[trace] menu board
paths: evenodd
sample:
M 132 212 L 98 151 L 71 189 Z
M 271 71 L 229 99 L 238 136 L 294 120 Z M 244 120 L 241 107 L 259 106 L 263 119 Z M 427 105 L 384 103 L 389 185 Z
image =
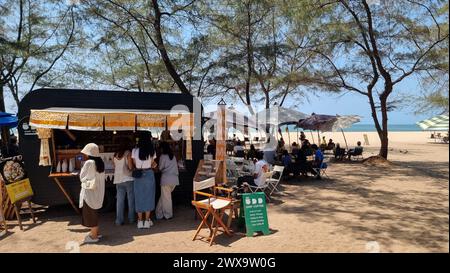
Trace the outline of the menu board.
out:
M 246 235 L 249 237 L 253 236 L 254 232 L 261 232 L 265 235 L 270 234 L 268 222 L 266 202 L 265 195 L 263 192 L 258 192 L 256 193 L 250 193 L 242 194 L 241 209 L 241 216 L 245 217 Z
M 29 197 L 33 196 L 33 192 L 29 179 L 26 179 L 6 185 L 7 192 L 11 201 L 12 204 L 14 204 Z

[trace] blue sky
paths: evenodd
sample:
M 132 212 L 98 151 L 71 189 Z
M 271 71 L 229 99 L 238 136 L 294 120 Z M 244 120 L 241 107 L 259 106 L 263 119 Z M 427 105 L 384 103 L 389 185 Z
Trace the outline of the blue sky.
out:
M 284 106 L 288 108 L 294 108 L 294 109 L 307 114 L 315 113 L 319 114 L 340 115 L 358 115 L 362 116 L 360 124 L 373 124 L 373 122 L 367 97 L 353 92 L 338 94 L 333 94 L 322 92 L 316 95 L 310 95 L 308 101 L 300 102 L 296 101 L 291 98 L 287 99 Z M 414 114 L 415 106 L 406 102 L 394 111 L 389 112 L 389 124 L 414 124 L 418 121 L 429 118 L 436 113 L 427 113 L 418 115 Z M 420 96 L 421 93 L 419 81 L 413 76 L 398 85 L 391 95 L 391 99 L 398 97 L 399 95 Z M 214 111 L 217 107 L 212 103 L 208 103 L 205 107 L 205 111 Z M 235 108 L 247 110 L 239 103 L 230 101 L 226 101 L 228 105 L 234 104 Z M 263 104 L 255 105 L 256 111 L 262 110 Z M 218 97 L 217 101 L 221 100 Z
M 309 114 L 313 112 L 320 114 L 328 114 L 333 115 L 338 114 L 342 115 L 355 114 L 362 116 L 360 124 L 373 124 L 368 102 L 366 97 L 355 93 L 348 93 L 339 95 L 323 93 L 321 93 L 316 96 L 310 96 L 308 102 L 301 102 L 299 106 L 298 103 L 289 97 L 285 103 L 285 107 L 293 107 L 297 110 L 304 113 Z M 430 113 L 421 115 L 415 115 L 413 107 L 402 107 L 392 112 L 389 113 L 389 124 L 413 124 L 420 120 L 428 118 L 434 114 Z M 404 84 L 404 85 L 411 95 L 419 95 L 420 92 L 418 83 L 414 80 L 410 80 Z M 9 95 L 9 90 L 5 88 L 5 92 L 7 96 L 6 104 L 8 112 L 16 113 L 17 111 L 15 104 Z M 205 104 L 205 111 L 212 111 L 216 109 L 216 105 L 210 102 L 211 103 Z M 228 105 L 234 104 L 238 110 L 239 103 L 231 101 L 226 101 Z M 257 111 L 262 110 L 262 104 L 261 107 L 255 107 Z M 215 100 L 220 100 L 220 97 Z

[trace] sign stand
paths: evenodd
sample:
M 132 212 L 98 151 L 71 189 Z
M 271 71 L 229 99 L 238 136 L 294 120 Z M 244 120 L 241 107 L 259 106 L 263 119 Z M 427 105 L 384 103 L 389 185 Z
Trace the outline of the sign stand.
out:
M 270 233 L 268 222 L 265 193 L 261 192 L 251 193 L 242 194 L 241 207 L 239 215 L 239 220 L 238 222 L 241 227 L 245 218 L 246 233 L 247 237 L 252 237 L 255 232 L 261 232 L 265 235 L 269 235 Z
M 20 210 L 24 202 L 27 202 L 33 222 L 36 223 L 34 212 L 32 207 L 31 200 L 33 193 L 29 179 L 26 179 L 6 185 L 7 192 L 14 208 L 15 213 L 19 224 L 20 230 L 23 230 L 22 221 L 20 214 Z
M 31 202 L 31 197 L 25 199 L 16 201 L 14 204 L 13 204 L 16 216 L 17 219 L 19 224 L 20 230 L 23 230 L 22 221 L 20 214 L 20 208 L 22 207 L 22 203 L 27 202 L 29 207 L 30 213 L 34 224 L 36 222 Z M 20 207 L 19 205 L 20 203 Z

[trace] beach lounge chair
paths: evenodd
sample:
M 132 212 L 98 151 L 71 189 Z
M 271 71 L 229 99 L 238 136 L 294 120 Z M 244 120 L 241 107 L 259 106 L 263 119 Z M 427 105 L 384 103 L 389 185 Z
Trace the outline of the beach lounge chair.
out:
M 198 237 L 205 238 L 205 236 L 199 235 L 205 225 L 209 230 L 209 236 L 206 237 L 207 241 L 212 245 L 216 236 L 218 231 L 219 231 L 231 236 L 231 233 L 227 225 L 226 226 L 222 220 L 226 209 L 232 209 L 232 202 L 231 195 L 232 189 L 225 188 L 216 186 L 214 176 L 203 181 L 193 182 L 193 186 L 194 190 L 192 203 L 201 219 L 201 222 L 198 227 L 193 238 L 195 241 Z M 224 192 L 228 193 L 226 197 L 218 196 L 218 191 Z M 212 190 L 212 194 L 201 191 L 206 189 Z M 198 200 L 198 196 L 204 197 L 204 199 Z
M 369 146 L 370 145 L 369 142 L 368 135 L 367 134 L 363 134 L 364 141 L 364 145 Z
M 283 175 L 284 169 L 286 167 L 282 166 L 279 166 L 275 165 L 273 169 L 271 177 L 268 179 L 267 180 L 270 192 L 269 191 L 269 196 L 270 198 L 275 191 L 278 192 L 279 190 L 277 187 L 281 180 Z

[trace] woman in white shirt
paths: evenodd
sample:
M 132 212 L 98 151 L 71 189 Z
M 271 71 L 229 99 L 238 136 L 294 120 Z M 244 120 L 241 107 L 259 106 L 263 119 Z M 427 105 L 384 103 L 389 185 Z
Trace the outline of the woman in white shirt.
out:
M 99 154 L 99 149 L 97 145 L 93 143 L 90 143 L 85 146 L 81 152 L 84 156 L 86 160 L 80 172 L 81 189 L 79 201 L 79 207 L 82 208 L 82 225 L 91 228 L 90 232 L 86 237 L 84 243 L 97 243 L 101 237 L 99 234 L 98 221 L 98 209 L 102 208 L 105 189 L 105 182 L 104 163 Z
M 134 179 L 135 209 L 138 214 L 138 221 L 137 228 L 149 228 L 154 225 L 150 219 L 151 213 L 155 208 L 155 177 L 152 168 L 156 167 L 155 159 L 156 155 L 152 141 L 152 137 L 151 132 L 143 131 L 140 132 L 137 148 L 133 149 L 131 157 L 133 161 L 134 171 L 135 175 L 133 175 Z
M 237 141 L 237 142 L 233 149 L 234 153 L 235 156 L 238 157 L 244 157 L 245 155 L 244 151 L 244 147 L 243 147 L 241 142 L 239 141 Z
M 159 159 L 159 169 L 161 172 L 161 195 L 156 208 L 156 218 L 159 219 L 165 218 L 166 219 L 170 219 L 173 217 L 172 196 L 172 192 L 177 185 L 179 185 L 179 176 L 178 165 L 177 160 L 172 151 L 169 144 L 166 142 L 161 143 L 162 153 Z
M 117 200 L 116 207 L 116 219 L 115 221 L 116 225 L 123 225 L 124 221 L 124 215 L 125 197 L 127 197 L 128 205 L 128 217 L 129 223 L 135 223 L 135 211 L 134 188 L 134 181 L 131 170 L 133 169 L 133 165 L 131 157 L 131 153 L 130 148 L 131 148 L 130 139 L 126 138 L 120 139 L 120 146 L 118 151 L 114 155 L 114 183 L 116 186 L 116 190 L 117 194 L 116 199 Z

